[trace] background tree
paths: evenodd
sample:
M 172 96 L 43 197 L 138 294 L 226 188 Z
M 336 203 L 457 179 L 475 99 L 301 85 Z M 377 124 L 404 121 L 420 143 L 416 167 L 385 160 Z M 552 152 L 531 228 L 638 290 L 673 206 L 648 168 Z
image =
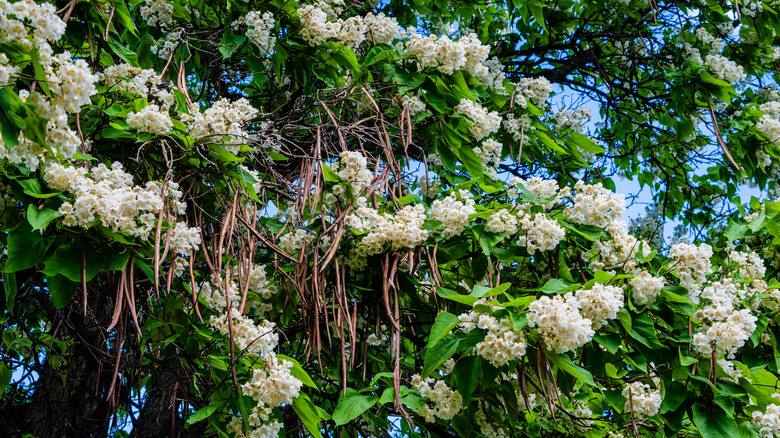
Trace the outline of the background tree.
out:
M 0 0 L 0 93 L 3 267 L 0 432 L 6 436 L 594 436 L 780 436 L 777 255 L 780 98 L 775 85 L 777 5 L 764 0 L 726 3 L 616 1 L 584 2 L 304 1 L 205 2 L 153 0 L 38 3 Z M 645 218 L 625 223 L 626 198 L 614 190 L 628 178 L 650 190 L 653 200 Z M 744 206 L 737 193 L 750 184 L 762 195 Z M 679 225 L 673 241 L 665 241 L 666 223 Z

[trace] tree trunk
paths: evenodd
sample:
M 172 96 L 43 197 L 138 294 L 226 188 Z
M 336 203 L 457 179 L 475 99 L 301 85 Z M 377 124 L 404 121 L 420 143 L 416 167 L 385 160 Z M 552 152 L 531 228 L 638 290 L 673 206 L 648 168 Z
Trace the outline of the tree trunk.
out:
M 86 317 L 84 316 L 81 300 L 74 300 L 58 314 L 62 317 L 53 323 L 59 325 L 56 337 L 71 343 L 64 358 L 67 362 L 57 369 L 52 368 L 46 357 L 34 387 L 31 403 L 27 406 L 27 431 L 40 438 L 69 436 L 90 437 L 106 437 L 108 428 L 108 404 L 104 397 L 105 387 L 110 383 L 113 363 L 103 349 L 106 342 L 105 329 L 110 323 L 113 311 L 113 298 L 105 276 L 101 276 L 90 282 Z

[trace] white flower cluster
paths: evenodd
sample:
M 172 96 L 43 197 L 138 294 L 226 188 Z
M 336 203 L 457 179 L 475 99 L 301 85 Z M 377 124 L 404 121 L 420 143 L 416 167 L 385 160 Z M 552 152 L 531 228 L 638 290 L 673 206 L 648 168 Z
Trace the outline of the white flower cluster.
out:
M 534 254 L 537 250 L 542 251 L 548 251 L 558 246 L 560 242 L 565 236 L 565 231 L 556 220 L 550 219 L 545 213 L 534 213 L 536 214 L 525 213 L 520 216 L 520 225 L 525 234 L 519 237 L 517 243 L 522 246 L 526 247 L 530 254 Z
M 314 239 L 315 235 L 303 229 L 296 229 L 293 231 L 287 232 L 281 236 L 279 246 L 284 252 L 290 255 L 297 256 L 301 249 L 311 244 Z
M 733 84 L 745 80 L 747 76 L 744 71 L 743 67 L 723 56 L 718 54 L 714 55 L 711 54 L 706 56 L 704 61 L 714 75 L 714 76 L 731 84 Z
M 394 214 L 381 214 L 376 210 L 367 206 L 367 199 L 362 197 L 357 200 L 355 210 L 345 220 L 345 224 L 358 233 L 368 233 L 360 239 L 356 248 L 358 255 L 364 257 L 382 252 L 385 244 L 389 244 L 392 251 L 397 251 L 404 248 L 413 248 L 423 243 L 428 238 L 428 230 L 421 229 L 426 219 L 423 204 L 418 204 L 413 207 L 408 205 Z
M 776 404 L 769 404 L 765 412 L 757 411 L 753 411 L 752 416 L 753 422 L 759 430 L 761 437 L 768 438 L 780 437 L 780 405 Z
M 410 95 L 407 93 L 401 97 L 402 106 L 407 106 L 410 116 L 413 117 L 422 112 L 426 110 L 426 104 L 421 100 L 419 96 L 415 95 Z
M 575 293 L 582 315 L 592 321 L 592 329 L 597 330 L 606 324 L 608 320 L 615 319 L 619 310 L 623 307 L 623 288 L 595 283 L 591 289 L 579 290 Z
M 491 215 L 485 225 L 485 231 L 496 233 L 500 233 L 505 232 L 509 235 L 513 235 L 517 233 L 518 229 L 518 221 L 517 216 L 511 213 L 506 209 L 502 209 Z
M 431 378 L 422 379 L 418 373 L 411 377 L 413 387 L 419 391 L 422 397 L 426 398 L 433 403 L 433 408 L 429 403 L 425 403 L 419 412 L 424 418 L 426 422 L 430 423 L 434 422 L 436 417 L 446 421 L 451 420 L 462 408 L 462 397 L 458 391 L 449 388 L 444 381 Z
M 749 309 L 742 309 L 738 311 L 734 311 L 726 318 L 720 321 L 713 322 L 708 328 L 706 325 L 701 330 L 707 330 L 695 334 L 693 340 L 693 344 L 701 353 L 708 354 L 712 351 L 713 346 L 721 348 L 728 359 L 733 359 L 739 348 L 741 348 L 756 328 L 756 324 L 757 318 L 751 313 Z
M 625 211 L 625 196 L 622 194 L 616 194 L 604 188 L 601 183 L 591 185 L 587 185 L 581 180 L 576 183 L 574 189 L 577 194 L 573 197 L 574 205 L 570 207 L 566 207 L 563 213 L 566 218 L 580 224 L 594 226 L 603 228 L 608 226 L 613 220 L 622 216 Z M 560 192 L 560 197 L 571 197 L 571 189 L 568 187 L 564 187 Z
M 536 107 L 542 108 L 546 106 L 547 100 L 553 91 L 552 84 L 545 77 L 538 77 L 536 78 L 522 78 L 520 84 L 520 91 L 524 97 L 531 101 Z
M 632 412 L 635 417 L 639 419 L 655 416 L 659 412 L 662 401 L 662 397 L 660 393 L 660 379 L 653 377 L 655 388 L 651 388 L 650 385 L 637 381 L 627 384 L 621 393 L 626 400 L 624 406 L 624 413 Z
M 640 305 L 652 303 L 664 287 L 665 281 L 663 277 L 655 277 L 646 271 L 643 271 L 635 277 L 631 279 L 629 283 L 633 290 L 633 294 L 632 296 L 635 303 Z
M 522 141 L 523 146 L 530 141 L 528 133 L 535 129 L 530 118 L 526 113 L 522 115 L 517 119 L 513 113 L 508 113 L 503 123 L 505 130 L 506 128 L 507 133 L 511 135 L 513 140 L 518 141 Z
M 354 196 L 356 196 L 365 188 L 369 185 L 374 175 L 367 169 L 367 158 L 359 152 L 355 151 L 345 151 L 340 154 L 340 159 L 337 166 L 334 166 L 334 170 L 342 181 L 349 182 Z
M 150 48 L 151 52 L 155 54 L 162 59 L 168 59 L 177 47 L 182 44 L 182 38 L 185 33 L 183 29 L 177 29 L 158 39 L 154 40 L 154 44 Z
M 208 307 L 221 312 L 225 312 L 228 307 L 228 299 L 229 297 L 231 307 L 235 310 L 239 309 L 242 296 L 242 288 L 235 282 L 240 278 L 246 278 L 246 275 L 238 270 L 233 270 L 233 277 L 228 285 L 229 295 L 222 285 L 215 285 L 215 280 L 212 274 L 211 280 L 199 283 L 197 289 L 199 297 L 205 302 Z M 254 265 L 246 280 L 248 282 L 247 289 L 248 294 L 256 295 L 263 299 L 269 299 L 278 292 L 277 287 L 268 279 L 265 271 L 265 267 Z M 258 301 L 253 299 L 250 301 L 260 314 L 268 310 L 263 303 L 258 303 Z M 256 350 L 255 353 L 259 354 L 262 350 Z M 225 319 L 221 319 L 223 323 L 227 321 Z
M 479 408 L 473 419 L 479 427 L 481 435 L 487 438 L 507 438 L 508 436 L 502 427 L 497 425 L 494 427 L 485 414 L 481 405 L 482 404 L 478 404 Z M 518 399 L 518 403 L 524 403 L 522 397 Z
M 37 92 L 20 91 L 19 96 L 34 107 L 37 115 L 48 120 L 46 128 L 46 141 L 55 154 L 60 153 L 68 160 L 77 150 L 79 146 L 87 146 L 68 125 L 68 114 L 80 112 L 81 107 L 90 103 L 92 97 L 97 91 L 94 84 L 97 80 L 97 76 L 91 73 L 87 64 L 83 59 L 76 59 L 67 51 L 55 56 L 51 43 L 58 41 L 64 33 L 66 25 L 57 14 L 53 4 L 47 3 L 38 4 L 31 0 L 24 0 L 13 3 L 4 0 L 0 0 L 0 43 L 11 42 L 19 43 L 26 51 L 36 50 L 51 96 L 47 97 Z M 2 156 L 15 163 L 24 163 L 33 171 L 48 154 L 47 149 L 20 137 L 21 145 L 11 149 L 3 148 Z M 0 64 L 0 83 L 5 84 L 12 80 L 11 76 L 18 72 L 17 66 L 9 65 L 7 56 L 3 55 Z
M 590 110 L 584 107 L 579 107 L 572 111 L 564 108 L 559 110 L 555 117 L 556 125 L 557 123 L 559 129 L 568 128 L 580 133 L 584 128 L 585 124 L 590 121 L 591 117 Z
M 702 44 L 710 44 L 714 52 L 721 52 L 725 47 L 725 43 L 721 38 L 717 38 L 711 35 L 705 28 L 701 27 L 695 30 L 695 34 L 696 36 Z
M 60 151 L 65 158 L 70 158 L 78 149 L 81 143 L 76 133 L 68 125 L 68 113 L 79 113 L 82 106 L 89 104 L 93 95 L 97 93 L 95 85 L 99 77 L 91 73 L 87 64 L 83 59 L 73 59 L 69 51 L 50 57 L 49 63 L 43 66 L 52 96 L 49 100 L 38 92 L 29 93 L 28 102 L 36 106 L 36 113 L 43 118 L 48 119 L 47 128 L 47 141 L 50 146 Z
M 240 25 L 244 24 L 248 26 L 246 34 L 247 38 L 259 48 L 260 54 L 264 56 L 271 52 L 277 39 L 272 33 L 275 23 L 273 14 L 269 12 L 262 13 L 258 11 L 250 11 L 250 12 L 236 20 L 233 24 L 234 29 Z
M 63 224 L 71 226 L 91 227 L 95 219 L 99 219 L 103 226 L 145 239 L 148 238 L 156 222 L 156 216 L 163 208 L 166 200 L 171 203 L 175 213 L 182 215 L 186 206 L 181 200 L 182 193 L 174 182 L 168 185 L 165 192 L 165 199 L 162 198 L 162 186 L 156 182 L 148 182 L 145 187 L 135 186 L 131 175 L 123 171 L 120 163 L 115 162 L 110 169 L 101 164 L 91 170 L 91 177 L 85 168 L 77 167 L 65 167 L 56 163 L 50 164 L 45 170 L 44 179 L 53 190 L 72 192 L 75 197 L 73 204 L 64 201 L 59 210 L 64 216 Z M 186 242 L 175 242 L 179 248 L 200 244 L 199 229 L 193 228 L 185 232 L 178 228 L 176 233 Z
M 376 44 L 390 44 L 401 36 L 402 30 L 396 19 L 392 17 L 388 17 L 383 13 L 375 15 L 369 12 L 364 18 L 364 22 L 367 27 L 368 37 Z
M 291 375 L 289 369 L 293 367 L 293 363 L 279 358 L 272 354 L 268 358 L 264 363 L 269 369 L 267 370 L 262 367 L 254 368 L 252 379 L 242 385 L 242 393 L 251 397 L 260 403 L 272 407 L 276 407 L 286 403 L 290 405 L 299 394 L 302 382 Z
M 504 66 L 497 57 L 494 57 L 482 62 L 469 72 L 478 80 L 483 83 L 486 88 L 491 89 L 503 89 L 503 82 L 506 77 L 504 70 Z M 501 91 L 500 94 L 505 94 L 505 91 Z
M 430 217 L 435 220 L 442 222 L 439 228 L 443 228 L 442 234 L 445 238 L 448 237 L 460 235 L 469 224 L 469 215 L 476 213 L 475 205 L 475 201 L 469 197 L 468 191 L 460 190 L 460 198 L 466 202 L 458 200 L 455 192 L 441 200 L 435 200 L 431 206 Z
M 625 272 L 632 272 L 637 263 L 635 258 L 640 246 L 640 242 L 633 235 L 629 234 L 627 222 L 621 221 L 613 221 L 607 226 L 607 230 L 612 238 L 612 240 L 600 240 L 594 243 L 593 248 L 598 254 L 598 257 L 594 257 L 590 262 L 591 269 L 598 270 L 610 269 L 619 267 Z M 647 242 L 641 242 L 644 251 L 648 254 L 649 250 Z
M 46 41 L 55 42 L 59 40 L 64 33 L 66 25 L 57 14 L 54 4 L 46 3 L 38 4 L 32 0 L 23 0 L 12 3 L 5 0 L 0 0 L 0 42 L 14 41 L 21 44 L 25 50 L 30 50 L 35 44 L 40 50 Z M 25 21 L 27 21 L 32 29 L 32 35 L 29 35 Z
M 126 120 L 128 124 L 139 132 L 158 134 L 163 134 L 169 132 L 173 127 L 173 123 L 167 112 L 161 111 L 159 105 L 151 104 L 145 107 L 137 113 L 129 112 Z
M 575 350 L 586 343 L 592 340 L 595 333 L 592 327 L 592 321 L 582 316 L 578 310 L 579 302 L 573 294 L 569 293 L 562 295 L 556 295 L 552 297 L 544 296 L 531 303 L 528 308 L 527 318 L 530 327 L 537 327 L 545 342 L 546 346 L 560 354 Z
M 401 28 L 395 18 L 386 16 L 382 13 L 375 15 L 369 12 L 365 17 L 354 16 L 344 20 L 336 17 L 340 12 L 328 6 L 321 1 L 316 5 L 305 5 L 298 8 L 296 12 L 300 15 L 300 20 L 302 25 L 301 36 L 310 46 L 318 46 L 327 40 L 332 39 L 350 47 L 357 47 L 369 37 L 375 44 L 389 44 L 401 36 Z
M 732 251 L 729 255 L 729 260 L 737 264 L 738 268 L 738 273 L 740 277 L 745 280 L 751 280 L 763 278 L 766 272 L 766 268 L 762 259 L 757 253 L 751 251 L 750 253 L 736 251 Z
M 710 260 L 713 254 L 711 247 L 706 244 L 696 245 L 684 243 L 679 243 L 672 246 L 669 252 L 669 257 L 675 261 L 673 267 L 674 271 L 680 278 L 681 286 L 688 290 L 691 295 L 691 301 L 697 304 L 700 291 L 700 284 L 706 280 L 706 275 L 712 266 Z
M 278 342 L 278 334 L 274 332 L 275 325 L 272 321 L 264 320 L 259 324 L 255 324 L 251 319 L 240 314 L 236 308 L 240 303 L 240 295 L 237 299 L 232 301 L 232 306 L 230 310 L 232 321 L 228 321 L 226 312 L 210 318 L 209 325 L 216 330 L 228 337 L 230 333 L 230 325 L 232 325 L 234 343 L 239 350 L 251 355 L 255 355 L 261 357 L 265 357 L 273 352 Z
M 227 427 L 228 432 L 234 433 L 236 437 L 257 438 L 269 438 L 278 437 L 283 424 L 275 420 L 271 420 L 270 416 L 274 408 L 285 404 L 290 405 L 299 394 L 303 383 L 290 373 L 293 363 L 279 358 L 274 354 L 270 354 L 265 359 L 262 366 L 254 369 L 252 378 L 241 386 L 243 394 L 251 397 L 257 404 L 252 410 L 247 420 L 250 430 L 247 435 L 243 435 L 243 423 L 240 417 L 234 415 Z
M 466 70 L 478 78 L 486 76 L 484 69 L 489 68 L 483 65 L 489 56 L 490 47 L 481 43 L 475 34 L 469 34 L 456 41 L 451 40 L 447 35 L 440 36 L 432 35 L 423 36 L 415 32 L 411 32 L 405 46 L 406 53 L 414 55 L 422 69 L 429 68 L 435 68 L 446 74 L 451 74 L 457 70 Z
M 471 118 L 473 122 L 469 127 L 470 132 L 479 140 L 497 131 L 501 125 L 501 118 L 497 111 L 490 112 L 485 108 L 481 106 L 477 103 L 464 98 L 460 102 L 454 109 L 454 113 L 463 114 Z
M 226 98 L 222 98 L 215 103 L 202 114 L 196 105 L 190 109 L 190 115 L 181 119 L 187 123 L 193 137 L 200 139 L 211 137 L 209 142 L 222 143 L 226 149 L 234 153 L 238 152 L 239 148 L 235 143 L 245 144 L 250 134 L 243 129 L 243 125 L 257 116 L 260 112 L 253 107 L 247 99 L 241 98 L 233 102 Z M 228 136 L 227 142 L 234 145 L 225 145 L 222 136 Z
M 11 83 L 12 79 L 15 79 L 15 77 L 21 69 L 18 66 L 8 65 L 9 59 L 5 53 L 0 53 L 0 86 L 5 86 Z
M 760 118 L 756 125 L 756 129 L 763 134 L 768 138 L 774 143 L 780 143 L 780 119 L 768 114 L 763 114 Z
M 108 67 L 104 70 L 100 76 L 101 81 L 112 90 L 116 90 L 121 92 L 134 94 L 144 98 L 154 97 L 159 104 L 159 111 L 168 112 L 175 102 L 175 96 L 163 85 L 162 78 L 152 69 L 143 69 L 124 63 Z
M 515 199 L 519 199 L 522 193 L 518 191 L 518 185 L 522 185 L 533 195 L 540 199 L 547 199 L 554 198 L 549 202 L 542 205 L 546 210 L 550 210 L 561 201 L 560 196 L 558 196 L 559 186 L 555 180 L 548 180 L 537 177 L 533 177 L 527 180 L 522 179 L 518 177 L 513 177 L 509 182 L 510 186 L 508 190 L 509 195 Z
M 476 353 L 488 361 L 496 367 L 500 367 L 513 360 L 522 358 L 526 353 L 526 347 L 525 338 L 522 332 L 513 329 L 513 324 L 510 318 L 504 318 L 498 319 L 486 313 L 477 313 L 472 311 L 459 316 L 461 322 L 458 326 L 467 333 L 474 328 L 482 329 L 487 331 L 486 338 L 475 346 Z
M 371 333 L 367 336 L 366 341 L 369 345 L 374 346 L 378 346 L 386 342 L 389 338 L 386 333 L 388 328 L 384 325 L 382 325 L 379 334 Z
M 752 334 L 756 327 L 757 318 L 751 313 L 750 309 L 743 309 L 737 310 L 736 306 L 745 298 L 747 291 L 741 287 L 730 278 L 726 278 L 721 281 L 714 282 L 703 290 L 702 297 L 709 300 L 709 304 L 697 309 L 695 313 L 696 318 L 703 322 L 700 332 L 695 334 L 693 338 L 693 343 L 699 351 L 708 355 L 714 347 L 720 347 L 729 359 L 733 359 L 737 351 Z
M 733 361 L 730 361 L 724 358 L 717 360 L 717 363 L 728 377 L 726 377 L 726 380 L 730 380 L 738 384 L 740 378 L 743 377 L 742 371 L 740 368 L 736 368 Z
M 501 160 L 502 146 L 499 142 L 493 139 L 486 139 L 480 147 L 474 150 L 482 165 L 484 172 L 494 180 L 498 180 L 498 174 L 497 170 Z
M 18 138 L 19 144 L 14 147 L 6 147 L 1 137 L 0 140 L 0 158 L 5 159 L 12 163 L 19 164 L 23 164 L 30 169 L 37 169 L 38 165 L 46 152 L 43 147 L 25 138 L 22 132 Z
M 140 11 L 142 18 L 147 21 L 149 26 L 165 26 L 172 23 L 172 16 L 174 7 L 173 4 L 165 0 L 145 0 L 143 6 L 141 6 Z

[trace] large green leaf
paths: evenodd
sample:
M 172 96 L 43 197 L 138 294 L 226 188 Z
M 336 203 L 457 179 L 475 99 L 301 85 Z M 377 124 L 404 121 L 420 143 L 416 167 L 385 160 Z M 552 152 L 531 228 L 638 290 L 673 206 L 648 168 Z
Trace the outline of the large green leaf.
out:
M 703 438 L 732 438 L 740 436 L 737 424 L 734 420 L 729 418 L 727 414 L 718 406 L 713 404 L 708 411 L 706 404 L 696 404 L 692 407 L 693 421 Z
M 312 436 L 316 437 L 320 437 L 322 436 L 320 428 L 320 417 L 315 405 L 314 405 L 306 394 L 301 394 L 293 400 L 292 406 L 301 421 Z
M 80 283 L 70 280 L 64 276 L 59 274 L 47 277 L 46 281 L 48 290 L 56 307 L 59 309 L 64 308 L 70 301 L 77 291 Z
M 337 426 L 346 424 L 359 416 L 377 403 L 379 397 L 373 396 L 362 395 L 353 389 L 347 389 L 346 395 L 341 397 L 332 417 Z
M 591 373 L 583 368 L 573 363 L 567 355 L 563 354 L 560 355 L 551 351 L 545 351 L 547 356 L 553 364 L 555 364 L 558 368 L 591 386 L 596 386 Z
M 31 226 L 27 221 L 23 221 L 8 233 L 8 259 L 3 272 L 15 272 L 32 267 L 40 261 L 46 250 L 46 243 L 40 232 L 34 231 Z
M 427 347 L 430 348 L 435 345 L 438 341 L 452 330 L 461 320 L 455 315 L 448 312 L 440 312 L 437 316 L 433 326 L 432 326 L 428 341 Z
M 456 363 L 452 373 L 455 381 L 456 386 L 463 399 L 463 405 L 466 406 L 470 403 L 473 392 L 476 388 L 482 373 L 481 360 L 479 356 L 469 356 L 459 359 Z
M 422 377 L 427 377 L 445 361 L 451 357 L 457 350 L 459 341 L 458 338 L 451 334 L 447 334 L 431 347 L 426 349 L 424 361 L 424 365 L 422 373 Z

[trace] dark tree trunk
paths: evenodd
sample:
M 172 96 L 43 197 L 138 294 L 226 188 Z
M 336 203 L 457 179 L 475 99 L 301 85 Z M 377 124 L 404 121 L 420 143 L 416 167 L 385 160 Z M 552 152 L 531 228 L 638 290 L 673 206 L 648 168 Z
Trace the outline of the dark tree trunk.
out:
M 162 372 L 151 382 L 146 386 L 147 394 L 137 420 L 133 425 L 133 429 L 129 438 L 153 438 L 168 437 L 175 438 L 204 437 L 206 422 L 197 423 L 185 429 L 186 424 L 179 411 L 179 401 L 186 397 L 186 393 L 182 391 L 181 385 L 177 385 L 175 378 Z
M 108 404 L 105 398 L 105 386 L 109 384 L 113 364 L 105 350 L 106 341 L 105 332 L 113 313 L 113 298 L 105 276 L 100 276 L 90 283 L 86 318 L 84 314 L 81 300 L 74 300 L 60 312 L 61 318 L 53 321 L 56 326 L 56 335 L 58 339 L 72 342 L 64 358 L 67 362 L 57 369 L 52 368 L 46 358 L 40 369 L 40 374 L 34 386 L 31 402 L 26 406 L 27 431 L 39 438 L 56 437 L 106 437 L 108 428 Z

